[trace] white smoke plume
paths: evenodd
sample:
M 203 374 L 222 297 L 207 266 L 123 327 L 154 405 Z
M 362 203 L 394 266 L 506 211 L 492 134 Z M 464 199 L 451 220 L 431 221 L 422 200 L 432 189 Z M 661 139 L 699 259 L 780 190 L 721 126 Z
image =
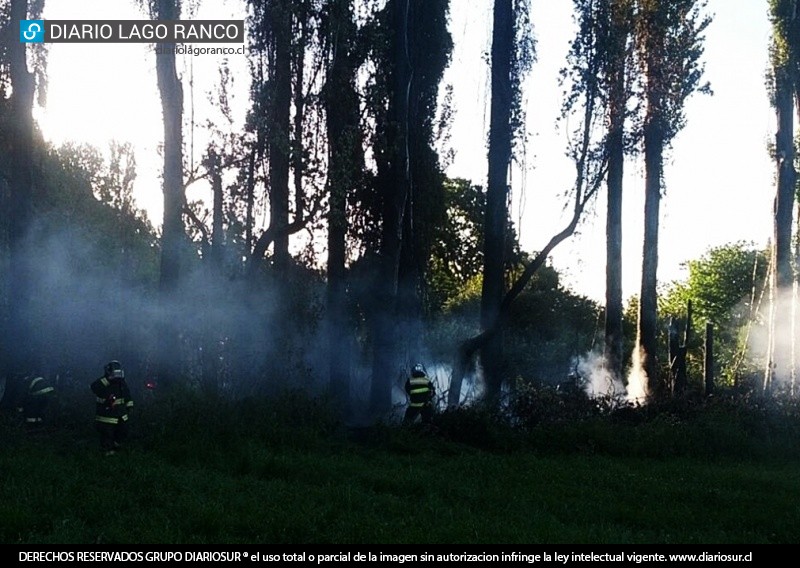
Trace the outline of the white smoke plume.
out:
M 627 382 L 627 393 L 626 397 L 629 403 L 645 404 L 649 395 L 647 383 L 648 384 L 647 376 L 644 369 L 644 355 L 640 347 L 636 346 L 632 354 L 631 366 L 628 373 Z
M 587 396 L 591 398 L 601 398 L 605 397 L 613 399 L 617 399 L 625 395 L 625 388 L 620 379 L 611 372 L 603 355 L 596 352 L 591 352 L 584 356 L 579 357 L 576 363 L 575 368 L 583 382 L 582 387 Z

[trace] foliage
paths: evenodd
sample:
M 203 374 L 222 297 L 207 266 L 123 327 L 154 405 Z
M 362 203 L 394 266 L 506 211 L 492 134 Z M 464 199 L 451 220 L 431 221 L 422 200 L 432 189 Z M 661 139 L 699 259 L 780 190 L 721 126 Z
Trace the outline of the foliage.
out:
M 444 222 L 435 227 L 435 238 L 430 259 L 429 278 L 429 301 L 433 311 L 438 311 L 449 299 L 454 298 L 465 285 L 481 273 L 483 253 L 483 219 L 485 208 L 485 193 L 482 188 L 462 179 L 446 179 L 444 185 L 445 204 L 448 211 Z
M 590 352 L 598 340 L 598 333 L 602 332 L 602 310 L 595 302 L 583 296 L 577 295 L 559 285 L 557 272 L 551 267 L 543 267 L 532 285 L 516 299 L 514 311 L 510 315 L 506 334 L 507 376 L 513 377 L 518 376 L 551 384 L 558 384 L 574 371 L 577 358 Z
M 783 68 L 788 69 L 793 69 L 796 75 L 800 61 L 800 43 L 797 39 L 800 28 L 800 22 L 798 22 L 796 0 L 768 0 L 769 15 L 773 30 L 771 38 L 770 51 L 771 66 L 773 71 Z
M 694 335 L 689 346 L 689 376 L 697 379 L 702 376 L 703 361 L 702 348 L 705 322 L 711 323 L 714 330 L 714 352 L 717 368 L 721 370 L 722 383 L 732 384 L 752 369 L 737 367 L 746 349 L 747 332 L 750 326 L 760 324 L 759 303 L 763 295 L 768 267 L 767 252 L 750 243 L 737 242 L 709 249 L 701 258 L 686 263 L 689 272 L 686 282 L 673 283 L 660 297 L 659 312 L 664 323 L 670 317 L 676 317 L 685 323 L 685 315 L 688 301 L 692 304 Z M 660 327 L 666 329 L 666 323 Z
M 512 136 L 512 145 L 518 153 L 526 141 L 525 124 L 525 113 L 522 103 L 522 90 L 521 86 L 536 60 L 535 39 L 533 32 L 534 27 L 530 17 L 530 0 L 513 0 L 513 12 L 514 47 L 511 58 L 510 81 L 508 88 L 512 96 L 511 105 L 510 124 Z
M 693 93 L 712 94 L 709 82 L 702 82 L 704 65 L 701 59 L 704 52 L 703 44 L 705 31 L 712 21 L 711 16 L 704 14 L 707 4 L 705 0 L 639 0 L 636 18 L 635 38 L 637 49 L 637 60 L 641 73 L 641 80 L 646 83 L 642 88 L 641 102 L 648 104 L 649 121 L 655 120 L 662 142 L 669 146 L 677 133 L 685 126 L 686 120 L 684 104 Z
M 551 384 L 559 383 L 573 371 L 576 358 L 589 352 L 596 342 L 601 313 L 600 306 L 588 298 L 576 294 L 561 286 L 558 273 L 552 266 L 544 266 L 537 272 L 524 292 L 518 296 L 504 332 L 504 375 L 511 377 L 522 377 L 528 381 L 536 380 Z M 426 338 L 435 356 L 449 359 L 456 350 L 458 339 L 474 334 L 477 327 L 481 291 L 479 275 L 468 282 L 444 306 L 442 312 L 434 317 Z M 515 278 L 513 271 L 508 278 Z
M 567 57 L 566 66 L 559 71 L 559 85 L 565 88 L 560 120 L 564 120 L 578 109 L 581 99 L 587 99 L 584 104 L 591 104 L 597 115 L 594 119 L 608 115 L 612 101 L 612 91 L 615 87 L 616 76 L 621 72 L 623 76 L 623 85 L 628 85 L 627 77 L 631 60 L 629 36 L 632 30 L 634 19 L 633 0 L 573 0 L 575 16 L 578 28 Z M 600 160 L 603 152 L 602 143 L 592 153 L 593 160 Z M 631 92 L 625 92 L 623 97 L 627 100 Z M 610 133 L 605 128 L 604 135 L 608 137 Z
M 603 408 L 602 401 L 590 399 L 575 381 L 565 380 L 559 384 L 545 384 L 534 381 L 525 381 L 518 379 L 508 396 L 507 411 L 514 426 L 524 431 L 530 431 L 540 425 L 568 424 L 598 416 Z
M 56 236 L 60 230 L 73 230 L 84 233 L 98 248 L 96 258 L 103 270 L 123 264 L 126 277 L 147 285 L 155 281 L 157 243 L 154 230 L 144 210 L 137 208 L 132 193 L 132 183 L 136 176 L 136 166 L 130 145 L 113 142 L 110 147 L 110 155 L 108 163 L 96 148 L 86 145 L 67 144 L 58 148 L 50 148 L 42 164 L 41 175 L 42 188 L 39 211 L 50 226 L 49 232 Z
M 59 367 L 68 366 L 79 372 L 97 365 L 102 353 L 119 352 L 132 344 L 142 345 L 152 330 L 143 318 L 141 301 L 154 289 L 158 271 L 158 242 L 154 231 L 144 212 L 136 207 L 131 194 L 130 182 L 135 175 L 135 166 L 129 162 L 126 168 L 119 168 L 120 153 L 112 151 L 110 162 L 106 162 L 97 149 L 87 146 L 66 145 L 59 148 L 48 148 L 41 160 L 37 184 L 36 219 L 27 241 L 28 251 L 35 251 L 38 261 L 33 285 L 37 292 L 30 316 L 37 325 L 47 351 L 41 354 L 43 365 L 52 372 Z

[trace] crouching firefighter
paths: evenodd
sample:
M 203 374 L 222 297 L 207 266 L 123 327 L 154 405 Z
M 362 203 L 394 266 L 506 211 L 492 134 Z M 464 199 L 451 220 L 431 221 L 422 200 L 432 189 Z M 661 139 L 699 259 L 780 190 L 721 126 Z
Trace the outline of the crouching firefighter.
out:
M 434 412 L 434 406 L 435 388 L 421 364 L 416 364 L 413 368 L 410 377 L 406 380 L 405 389 L 409 399 L 409 405 L 406 410 L 403 423 L 408 424 L 413 423 L 419 415 L 423 423 L 431 423 Z
M 91 384 L 91 389 L 96 397 L 96 408 L 95 425 L 100 437 L 101 452 L 105 455 L 113 455 L 121 446 L 127 437 L 128 429 L 129 412 L 134 404 L 125 380 L 124 372 L 119 362 L 115 360 L 108 363 L 104 369 L 104 375 Z

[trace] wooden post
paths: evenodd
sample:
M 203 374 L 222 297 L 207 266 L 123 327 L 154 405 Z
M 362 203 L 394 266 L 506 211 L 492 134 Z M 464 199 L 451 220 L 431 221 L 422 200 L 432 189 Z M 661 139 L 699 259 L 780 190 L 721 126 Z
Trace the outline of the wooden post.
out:
M 705 336 L 705 349 L 704 372 L 705 394 L 707 396 L 713 394 L 714 388 L 713 344 L 713 327 L 711 323 L 707 321 L 706 325 Z
M 686 390 L 688 383 L 687 360 L 688 345 L 692 334 L 692 303 L 689 299 L 687 302 L 687 314 L 683 342 L 679 349 L 678 365 L 675 386 L 675 392 L 679 395 L 683 394 Z
M 670 383 L 668 386 L 673 395 L 675 394 L 675 388 L 678 366 L 679 354 L 678 325 L 675 317 L 671 316 L 669 320 L 668 334 L 669 346 L 668 344 L 669 353 L 670 373 L 669 377 Z
M 683 340 L 679 345 L 677 324 L 674 317 L 670 319 L 669 337 L 670 347 L 670 365 L 672 385 L 672 392 L 674 396 L 679 396 L 684 393 L 688 385 L 687 362 L 687 358 L 688 344 L 690 340 L 692 331 L 692 308 L 691 299 L 687 303 L 687 314 Z

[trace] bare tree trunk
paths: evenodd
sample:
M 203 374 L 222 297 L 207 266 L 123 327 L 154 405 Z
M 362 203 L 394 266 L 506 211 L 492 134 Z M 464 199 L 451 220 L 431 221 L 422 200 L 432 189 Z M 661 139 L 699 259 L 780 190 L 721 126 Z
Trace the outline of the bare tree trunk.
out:
M 768 394 L 773 386 L 775 366 L 774 362 L 775 356 L 775 321 L 776 301 L 774 296 L 776 288 L 775 283 L 775 250 L 774 243 L 771 243 L 770 250 L 770 262 L 768 274 L 769 282 L 767 329 L 767 342 L 765 358 L 765 364 L 763 384 L 763 391 Z
M 511 110 L 513 102 L 513 91 L 511 79 L 511 68 L 514 46 L 514 16 L 512 0 L 495 0 L 493 14 L 492 56 L 491 69 L 491 106 L 488 163 L 488 181 L 486 201 L 484 249 L 484 262 L 481 304 L 481 327 L 484 331 L 490 328 L 498 317 L 505 289 L 504 271 L 506 260 L 504 253 L 508 218 L 508 171 L 511 159 Z M 481 359 L 486 387 L 486 400 L 492 404 L 500 394 L 503 378 L 503 359 L 502 338 L 500 333 L 495 332 L 488 336 L 481 348 Z
M 657 358 L 657 278 L 658 254 L 659 214 L 663 160 L 663 138 L 658 117 L 652 117 L 645 126 L 645 158 L 646 178 L 643 251 L 642 256 L 642 275 L 637 330 L 637 342 L 641 357 L 642 371 L 646 380 L 647 395 L 654 395 L 660 392 Z
M 713 338 L 713 325 L 707 321 L 705 331 L 705 346 L 704 369 L 704 375 L 705 395 L 708 396 L 712 395 L 715 389 L 714 361 L 713 348 L 714 341 Z
M 329 202 L 328 222 L 327 307 L 329 383 L 333 398 L 346 409 L 349 405 L 350 391 L 351 339 L 349 335 L 350 326 L 347 318 L 346 265 L 347 206 L 348 195 L 354 188 L 360 178 L 363 167 L 362 138 L 359 125 L 359 103 L 355 85 L 357 63 L 352 53 L 355 31 L 355 25 L 352 19 L 352 0 L 331 0 L 330 5 L 330 15 L 332 60 L 324 93 L 329 144 L 328 184 Z
M 305 97 L 303 92 L 304 80 L 304 66 L 306 51 L 306 14 L 301 14 L 298 24 L 299 30 L 299 37 L 295 44 L 294 71 L 294 108 L 295 112 L 294 116 L 293 135 L 294 139 L 293 146 L 292 166 L 295 207 L 295 219 L 302 220 L 305 210 L 303 182 L 304 169 L 303 136 Z
M 777 68 L 775 72 L 775 105 L 777 121 L 776 143 L 777 189 L 774 204 L 774 287 L 773 298 L 776 303 L 773 336 L 776 340 L 774 356 L 774 380 L 780 383 L 788 382 L 791 372 L 791 352 L 787 338 L 791 338 L 791 306 L 790 302 L 793 279 L 791 242 L 792 236 L 792 218 L 796 177 L 794 161 L 793 121 L 794 117 L 793 98 L 793 72 L 787 68 Z M 777 342 L 781 337 L 785 340 Z
M 684 337 L 681 343 L 678 338 L 677 323 L 674 319 L 670 319 L 669 336 L 670 343 L 669 348 L 671 379 L 671 383 L 666 390 L 670 390 L 674 396 L 681 396 L 685 392 L 688 385 L 687 363 L 688 347 L 692 332 L 692 304 L 690 300 L 687 303 L 687 313 L 684 331 Z
M 670 372 L 671 384 L 668 386 L 674 391 L 678 373 L 679 365 L 680 349 L 678 333 L 678 322 L 676 317 L 672 316 L 669 321 L 668 330 L 668 344 L 669 352 Z
M 291 10 L 288 2 L 275 0 L 271 12 L 274 56 L 271 60 L 270 79 L 272 86 L 271 118 L 270 122 L 269 149 L 270 226 L 275 228 L 276 234 L 273 244 L 274 260 L 275 267 L 284 271 L 290 263 L 289 244 L 289 232 L 283 229 L 289 224 L 290 117 L 291 107 Z
M 606 231 L 606 299 L 604 329 L 605 361 L 609 371 L 615 378 L 622 378 L 623 338 L 622 259 L 622 203 L 624 154 L 623 133 L 624 116 L 618 116 L 625 110 L 617 107 L 612 111 L 611 126 L 608 142 L 609 152 L 609 162 L 607 188 L 608 192 Z
M 37 353 L 41 353 L 36 344 L 37 338 L 32 321 L 33 281 L 34 259 L 33 252 L 27 244 L 33 216 L 33 124 L 32 111 L 35 87 L 33 74 L 28 71 L 26 56 L 26 44 L 12 38 L 10 32 L 7 51 L 12 90 L 10 101 L 11 111 L 8 122 L 10 126 L 10 161 L 9 230 L 8 319 L 2 341 L 6 373 L 30 372 L 33 365 L 37 364 Z M 10 7 L 10 23 L 28 19 L 28 0 L 12 0 Z M 9 24 L 9 30 L 18 28 Z
M 224 219 L 223 200 L 223 186 L 222 182 L 220 156 L 213 150 L 208 158 L 213 198 L 212 221 L 211 246 L 211 261 L 217 274 L 220 274 L 223 263 L 223 223 Z
M 245 239 L 245 249 L 249 255 L 253 249 L 253 236 L 255 189 L 255 165 L 257 150 L 254 146 L 251 151 L 248 163 L 248 170 L 246 190 Z
M 408 96 L 411 79 L 411 71 L 408 59 L 408 26 L 410 5 L 408 0 L 393 0 L 390 4 L 394 34 L 392 39 L 393 71 L 388 140 L 390 159 L 390 174 L 388 182 L 382 189 L 383 193 L 382 232 L 378 273 L 375 298 L 377 307 L 373 323 L 373 362 L 370 398 L 370 407 L 373 415 L 382 415 L 389 410 L 391 403 L 391 385 L 395 378 L 396 354 L 396 341 L 395 324 L 398 278 L 402 236 L 403 217 L 409 192 L 408 111 Z
M 173 301 L 181 273 L 181 253 L 185 238 L 185 232 L 182 214 L 185 199 L 183 175 L 182 131 L 183 93 L 181 82 L 176 72 L 174 44 L 165 44 L 166 49 L 158 52 L 156 56 L 157 77 L 162 106 L 164 129 L 164 159 L 163 188 L 164 202 L 160 281 L 159 289 L 162 306 L 166 307 Z M 176 379 L 180 371 L 178 356 L 180 349 L 178 331 L 167 321 L 163 321 L 159 332 L 160 340 L 157 356 L 158 378 L 167 383 Z M 157 19 L 170 20 L 179 19 L 180 15 L 176 0 L 159 0 L 157 7 Z
M 610 373 L 616 378 L 622 378 L 623 343 L 622 232 L 623 179 L 625 150 L 624 145 L 624 130 L 627 98 L 626 87 L 626 53 L 629 29 L 626 1 L 608 0 L 609 25 L 612 48 L 609 59 L 608 88 L 609 92 L 608 111 L 608 135 L 607 139 L 608 161 L 606 230 L 606 299 L 604 329 L 604 347 L 605 363 Z

